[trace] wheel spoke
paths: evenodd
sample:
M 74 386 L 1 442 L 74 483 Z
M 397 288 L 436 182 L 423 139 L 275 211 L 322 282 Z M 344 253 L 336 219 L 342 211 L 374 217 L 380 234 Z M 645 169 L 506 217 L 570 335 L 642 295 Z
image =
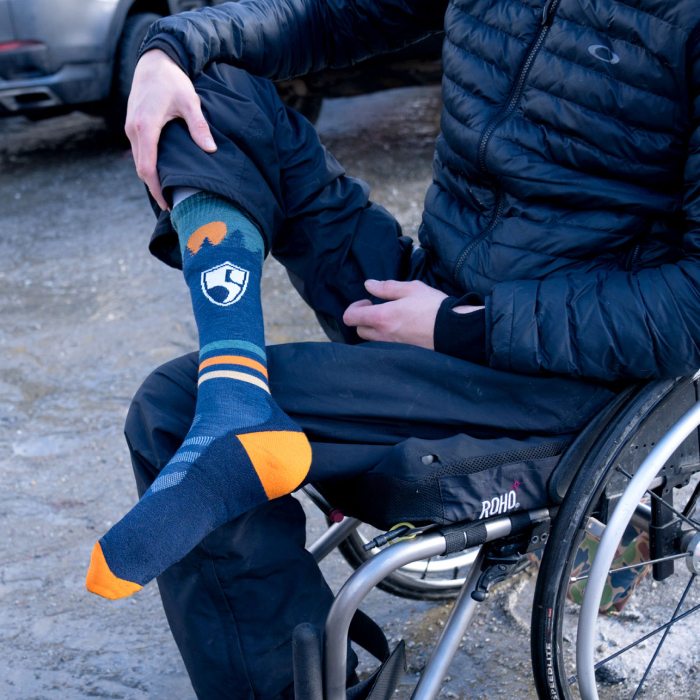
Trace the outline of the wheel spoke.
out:
M 636 568 L 661 562 L 684 558 L 688 556 L 687 552 L 680 553 L 646 561 L 642 561 L 632 564 L 612 569 L 608 573 L 608 575 L 622 571 Z M 571 583 L 575 583 L 579 581 L 589 579 L 589 574 L 577 577 L 570 577 L 569 582 Z
M 696 485 L 693 493 L 687 502 L 683 512 L 685 516 L 690 518 L 694 512 L 699 498 L 700 498 L 700 480 Z
M 700 603 L 679 615 L 674 615 L 670 620 L 647 633 L 637 640 L 618 650 L 609 656 L 595 663 L 594 668 L 596 670 L 621 655 L 662 631 L 667 629 L 696 612 L 700 610 Z M 577 681 L 577 674 L 568 677 L 569 686 L 573 684 Z M 696 577 L 696 575 L 692 575 L 686 588 L 688 590 Z
M 665 501 L 652 491 L 648 489 L 645 492 L 653 499 L 657 500 L 677 516 L 681 520 L 695 529 L 700 531 L 700 523 L 687 516 Z M 621 467 L 615 469 L 630 480 L 634 477 Z
M 615 653 L 596 663 L 594 668 L 596 669 L 640 644 L 655 635 L 682 620 L 692 614 L 700 610 L 700 603 L 684 613 L 675 617 L 646 634 L 636 641 L 631 643 L 622 649 L 615 652 Z
M 632 698 L 632 700 L 636 699 L 641 691 L 651 669 L 667 637 L 672 625 L 670 623 L 664 631 L 662 637 L 657 645 L 653 655 L 635 692 Z M 673 620 L 677 615 L 682 606 L 693 583 L 696 575 L 692 575 L 677 605 L 671 618 Z

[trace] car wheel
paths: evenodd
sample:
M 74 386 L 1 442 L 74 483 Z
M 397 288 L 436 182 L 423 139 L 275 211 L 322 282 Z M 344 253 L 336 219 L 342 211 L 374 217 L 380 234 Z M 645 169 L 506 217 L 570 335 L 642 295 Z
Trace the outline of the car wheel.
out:
M 288 106 L 292 107 L 299 112 L 311 122 L 314 123 L 318 120 L 322 106 L 323 98 L 316 96 L 295 96 L 294 98 L 290 98 L 285 100 Z
M 148 29 L 153 22 L 162 17 L 156 13 L 139 13 L 127 17 L 117 47 L 115 55 L 111 94 L 107 102 L 104 116 L 110 130 L 119 138 L 124 139 L 124 124 L 126 113 L 127 102 L 137 61 L 138 53 Z
M 314 124 L 317 120 L 320 113 L 323 101 L 323 97 L 316 94 L 310 94 L 307 86 L 303 79 L 294 79 L 290 80 L 281 81 L 276 84 L 277 92 L 286 105 L 296 110 Z

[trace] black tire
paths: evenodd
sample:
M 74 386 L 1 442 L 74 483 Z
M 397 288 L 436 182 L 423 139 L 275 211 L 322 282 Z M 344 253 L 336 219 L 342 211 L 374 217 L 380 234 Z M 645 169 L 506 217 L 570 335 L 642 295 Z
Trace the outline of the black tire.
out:
M 318 96 L 298 96 L 286 101 L 288 105 L 299 112 L 308 120 L 312 123 L 315 123 L 319 118 L 323 102 L 323 98 Z
M 315 123 L 319 117 L 323 101 L 323 97 L 316 94 L 310 94 L 305 82 L 301 79 L 296 79 L 292 80 L 282 81 L 276 84 L 277 91 L 280 97 L 287 106 L 296 110 L 312 123 Z
M 629 477 L 657 441 L 680 415 L 695 394 L 692 383 L 686 382 L 667 395 L 659 408 L 648 401 L 639 400 L 621 417 L 620 424 L 630 426 L 625 438 L 621 440 L 619 431 L 611 430 L 603 437 L 594 453 L 588 455 L 570 488 L 555 520 L 538 575 L 533 605 L 531 639 L 533 671 L 539 698 L 568 699 L 581 698 L 576 679 L 576 626 L 580 607 L 569 599 L 571 580 L 580 576 L 583 556 L 578 552 L 587 528 L 604 528 L 616 500 L 629 482 Z M 691 585 L 690 609 L 700 601 L 700 588 L 682 560 L 675 564 L 675 576 L 656 584 L 649 575 L 642 579 L 642 564 L 635 564 L 634 574 L 637 584 L 629 604 L 621 613 L 598 615 L 596 629 L 604 629 L 597 651 L 606 659 L 596 673 L 599 697 L 617 700 L 632 697 L 642 679 L 643 671 L 655 644 L 654 637 L 649 637 L 649 648 L 642 651 L 638 641 L 659 624 L 654 618 L 658 612 L 663 621 L 670 620 L 685 584 Z M 658 674 L 644 681 L 644 689 L 654 693 L 665 692 L 668 697 L 700 697 L 700 681 L 692 666 L 698 664 L 698 654 L 694 654 L 688 669 L 688 659 L 674 660 L 669 674 L 667 661 L 662 665 L 657 661 L 653 669 Z M 689 480 L 670 489 L 676 497 L 676 507 L 696 509 L 700 486 L 700 466 L 696 464 L 688 469 Z M 697 435 L 675 453 L 673 460 L 696 458 Z M 697 624 L 700 614 L 699 610 L 681 624 Z M 637 644 L 615 659 L 610 656 L 632 643 Z M 681 688 L 678 673 L 692 688 Z M 665 654 L 684 650 L 666 646 Z
M 415 565 L 403 568 L 389 575 L 377 587 L 399 597 L 416 600 L 445 601 L 454 599 L 458 594 L 464 581 L 465 572 L 469 567 L 465 561 L 469 556 L 462 552 L 455 555 L 453 559 L 440 558 L 435 560 L 425 560 Z M 373 556 L 376 552 L 364 550 L 363 546 L 369 539 L 380 532 L 366 525 L 361 525 L 359 529 L 352 532 L 338 547 L 339 552 L 352 568 L 356 569 Z M 455 565 L 451 568 L 446 564 L 452 560 Z M 434 568 L 439 567 L 439 572 Z
M 118 139 L 125 139 L 124 128 L 128 98 L 137 61 L 138 53 L 148 29 L 153 22 L 161 18 L 159 14 L 146 12 L 132 15 L 127 18 L 117 45 L 115 56 L 111 91 L 105 107 L 104 117 L 109 129 Z

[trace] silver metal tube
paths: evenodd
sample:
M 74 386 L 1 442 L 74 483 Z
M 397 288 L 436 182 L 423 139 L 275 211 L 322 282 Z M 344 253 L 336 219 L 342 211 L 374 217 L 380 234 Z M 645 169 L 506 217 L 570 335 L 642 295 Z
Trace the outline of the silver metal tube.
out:
M 583 700 L 598 700 L 594 668 L 595 629 L 599 606 L 606 580 L 619 540 L 633 515 L 644 493 L 659 471 L 685 439 L 700 425 L 700 402 L 698 402 L 666 433 L 642 463 L 621 497 L 606 527 L 591 568 L 580 613 L 577 637 L 577 670 L 580 692 Z
M 326 700 L 346 700 L 347 650 L 348 631 L 352 617 L 367 594 L 390 573 L 410 562 L 444 553 L 446 546 L 445 538 L 441 535 L 435 534 L 422 537 L 418 539 L 401 542 L 391 546 L 363 564 L 348 580 L 339 592 L 328 614 L 325 630 L 324 683 Z
M 648 532 L 651 523 L 652 511 L 651 507 L 643 503 L 638 503 L 634 513 L 631 519 L 631 524 Z
M 495 521 L 485 523 L 486 531 L 486 541 L 490 542 L 509 535 L 512 530 L 512 524 L 510 518 L 506 517 Z
M 470 596 L 475 588 L 481 574 L 481 565 L 484 557 L 483 548 L 479 548 L 475 561 L 454 605 L 444 629 L 427 665 L 422 673 L 411 700 L 433 700 L 439 694 L 443 680 L 454 657 L 464 634 L 473 616 L 478 603 Z
M 332 525 L 311 545 L 307 548 L 314 558 L 316 562 L 320 562 L 343 541 L 348 537 L 350 533 L 356 529 L 360 523 L 358 519 L 346 517 L 340 522 Z

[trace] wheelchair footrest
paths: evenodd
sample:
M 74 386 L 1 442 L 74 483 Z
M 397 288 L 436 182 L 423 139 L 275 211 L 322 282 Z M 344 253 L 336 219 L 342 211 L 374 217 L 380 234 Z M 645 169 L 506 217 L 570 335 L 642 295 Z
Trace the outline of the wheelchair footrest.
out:
M 406 670 L 405 643 L 401 640 L 386 660 L 382 664 L 369 678 L 348 689 L 347 696 L 348 700 L 392 700 L 394 692 Z

